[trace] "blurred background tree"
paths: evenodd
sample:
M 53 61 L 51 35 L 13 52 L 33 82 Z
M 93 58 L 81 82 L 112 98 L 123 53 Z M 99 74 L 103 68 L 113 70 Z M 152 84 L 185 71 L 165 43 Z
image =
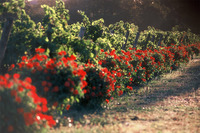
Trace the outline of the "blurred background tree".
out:
M 131 22 L 139 26 L 141 28 L 138 30 L 143 30 L 147 28 L 147 26 L 152 26 L 159 29 L 166 30 L 171 30 L 172 27 L 176 25 L 180 25 L 181 30 L 187 30 L 189 27 L 195 34 L 200 34 L 200 25 L 199 27 L 200 19 L 199 15 L 200 13 L 200 0 L 63 0 L 66 4 L 66 8 L 70 10 L 70 19 L 69 24 L 74 22 L 81 21 L 81 16 L 77 12 L 77 10 L 81 10 L 85 11 L 87 16 L 92 20 L 98 19 L 103 17 L 106 25 L 122 20 L 127 22 Z M 42 17 L 44 13 L 40 6 L 40 5 L 44 4 L 51 5 L 49 6 L 55 5 L 55 0 L 35 0 L 27 2 L 26 8 L 29 14 L 35 22 L 41 21 Z

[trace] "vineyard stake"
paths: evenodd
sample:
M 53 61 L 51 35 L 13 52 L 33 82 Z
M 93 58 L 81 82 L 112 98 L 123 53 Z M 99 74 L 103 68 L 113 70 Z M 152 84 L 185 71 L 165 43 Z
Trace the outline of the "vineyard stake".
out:
M 127 30 L 125 43 L 122 47 L 123 50 L 125 50 L 128 39 L 129 35 L 129 30 Z
M 133 46 L 135 49 L 140 35 L 140 34 L 141 33 L 137 32 L 135 42 Z
M 81 38 L 81 41 L 84 36 L 85 32 L 86 29 L 83 27 L 82 26 L 79 33 L 79 37 Z

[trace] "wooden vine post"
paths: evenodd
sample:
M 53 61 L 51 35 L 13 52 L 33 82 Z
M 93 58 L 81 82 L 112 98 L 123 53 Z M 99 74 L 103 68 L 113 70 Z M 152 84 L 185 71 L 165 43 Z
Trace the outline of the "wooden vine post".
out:
M 122 47 L 123 50 L 127 49 L 126 48 L 127 43 L 129 35 L 129 30 L 127 30 L 125 43 Z
M 133 46 L 135 49 L 140 35 L 140 32 L 137 32 L 135 42 L 133 45 Z
M 158 46 L 161 46 L 161 42 L 163 38 L 163 34 L 159 34 L 161 35 L 158 43 Z
M 14 19 L 18 16 L 15 14 L 7 13 L 3 13 L 2 18 L 5 19 L 5 23 L 3 29 L 3 30 L 0 42 L 0 66 L 2 66 L 2 62 L 4 58 L 5 53 L 7 48 L 7 44 L 9 39 L 9 37 L 11 33 L 12 28 Z
M 179 40 L 180 44 L 181 43 L 187 38 L 187 33 L 185 32 L 184 31 L 183 35 Z
M 146 41 L 142 49 L 144 50 L 147 49 L 147 46 L 150 39 L 151 34 L 149 33 L 147 37 Z
M 11 32 L 14 20 L 18 18 L 18 17 L 21 13 L 23 7 L 24 9 L 25 5 L 25 0 L 0 0 L 0 18 L 4 23 L 2 34 L 0 42 L 0 67 L 1 67 L 3 63 L 2 62 L 4 58 L 7 47 L 8 42 Z
M 85 29 L 86 31 L 85 27 L 81 27 L 79 34 L 79 36 L 81 39 L 81 41 L 84 36 L 85 32 Z
M 154 42 L 155 38 L 155 35 L 152 35 L 151 42 Z

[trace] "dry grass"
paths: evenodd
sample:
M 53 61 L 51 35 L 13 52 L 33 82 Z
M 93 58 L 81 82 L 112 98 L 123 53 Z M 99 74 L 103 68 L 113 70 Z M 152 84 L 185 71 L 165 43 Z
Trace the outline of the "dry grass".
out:
M 86 110 L 79 112 L 79 110 L 74 110 L 73 116 L 75 120 L 71 123 L 72 127 L 67 122 L 67 126 L 62 126 L 57 129 L 51 130 L 52 133 L 92 133 L 159 133 L 200 133 L 200 57 L 196 57 L 194 60 L 190 61 L 187 65 L 183 66 L 178 70 L 168 74 L 163 75 L 160 79 L 151 81 L 149 84 L 141 88 L 136 92 L 128 95 L 128 94 L 113 101 L 110 104 L 106 105 L 105 109 L 100 111 L 98 110 L 88 113 Z

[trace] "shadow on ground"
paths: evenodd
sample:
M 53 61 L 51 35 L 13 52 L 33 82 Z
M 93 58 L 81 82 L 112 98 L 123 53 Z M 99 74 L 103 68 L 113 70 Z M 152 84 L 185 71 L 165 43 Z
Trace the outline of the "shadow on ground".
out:
M 143 94 L 139 96 L 139 101 L 138 99 L 135 103 L 135 106 L 141 106 L 150 105 L 163 100 L 170 96 L 178 96 L 183 95 L 189 93 L 195 93 L 198 88 L 199 90 L 200 86 L 200 59 L 194 59 L 185 67 L 187 68 L 181 68 L 176 71 L 172 72 L 171 74 L 167 74 L 167 77 L 166 75 L 161 78 L 160 81 L 154 83 L 150 83 L 145 87 L 143 88 L 144 92 Z

